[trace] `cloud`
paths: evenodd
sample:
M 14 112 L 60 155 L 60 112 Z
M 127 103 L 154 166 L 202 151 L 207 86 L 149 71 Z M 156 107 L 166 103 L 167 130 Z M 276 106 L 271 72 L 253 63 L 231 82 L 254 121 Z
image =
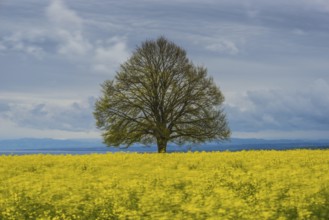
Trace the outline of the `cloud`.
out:
M 50 5 L 46 8 L 46 14 L 50 21 L 58 27 L 59 27 L 66 30 L 80 30 L 82 27 L 83 23 L 83 19 L 80 18 L 76 13 L 76 12 L 68 8 L 67 7 L 62 1 L 63 0 L 53 0 Z
M 31 103 L 29 102 L 25 103 L 21 101 L 20 102 L 12 101 L 7 104 L 0 101 L 0 110 L 2 113 L 0 117 L 1 118 L 15 124 L 20 127 L 29 128 L 40 130 L 46 129 L 49 130 L 54 130 L 73 131 L 77 132 L 82 131 L 91 131 L 95 130 L 94 119 L 92 114 L 94 106 L 95 98 L 90 97 L 88 99 L 62 104 L 49 102 L 39 103 L 41 102 Z
M 120 63 L 127 59 L 129 55 L 127 47 L 126 38 L 118 36 L 110 36 L 106 39 L 96 39 L 92 38 L 88 29 L 87 22 L 73 10 L 67 7 L 63 1 L 59 0 L 52 0 L 48 6 L 44 10 L 45 19 L 43 25 L 34 25 L 27 28 L 22 26 L 23 30 L 16 30 L 10 34 L 3 36 L 0 35 L 0 52 L 11 52 L 23 54 L 41 59 L 46 56 L 53 57 L 54 55 L 73 63 L 77 66 L 87 67 L 91 72 L 112 73 L 119 67 Z
M 232 27 L 220 27 L 220 32 L 224 32 L 227 34 L 223 36 L 217 36 L 217 34 L 210 35 L 206 37 L 205 36 L 195 35 L 191 35 L 187 37 L 193 44 L 203 48 L 203 49 L 214 52 L 221 55 L 236 55 L 240 53 L 240 51 L 238 47 L 238 43 L 241 44 L 244 42 L 244 37 L 234 37 L 234 31 L 238 31 L 237 30 L 242 27 L 232 25 Z
M 94 64 L 93 69 L 98 72 L 103 72 L 108 73 L 109 71 L 113 73 L 115 72 L 115 68 L 112 67 L 118 67 L 121 62 L 125 60 L 129 57 L 129 53 L 127 51 L 127 47 L 125 43 L 122 39 L 114 37 L 109 39 L 105 42 L 99 41 L 98 45 L 95 49 L 94 54 Z
M 305 131 L 310 130 L 329 131 L 329 118 L 327 111 L 329 108 L 329 97 L 326 95 L 329 94 L 329 86 L 328 82 L 319 78 L 302 90 L 291 92 L 280 90 L 270 90 L 248 91 L 242 99 L 244 99 L 244 103 L 248 103 L 242 106 L 235 103 L 227 103 L 226 109 L 233 131 L 244 132 L 248 131 L 250 132 L 271 130 L 292 131 Z
M 322 11 L 329 12 L 329 2 L 326 0 L 303 0 L 302 2 L 310 7 L 316 8 L 318 10 Z
M 0 112 L 4 113 L 5 112 L 6 112 L 10 110 L 10 106 L 6 103 L 4 102 L 0 102 Z
M 68 8 L 64 4 L 61 0 L 53 0 L 51 4 L 46 8 L 46 15 L 53 27 L 52 31 L 55 35 L 58 42 L 58 53 L 66 56 L 70 58 L 75 58 L 78 56 L 83 56 L 89 53 L 93 49 L 91 44 L 88 39 L 84 36 L 83 31 L 83 19 L 78 16 L 74 11 Z
M 14 130 L 19 127 L 37 131 L 62 129 L 66 131 L 89 129 L 93 128 L 92 109 L 85 100 L 64 102 L 60 99 L 96 95 L 99 90 L 99 84 L 109 76 L 89 73 L 115 73 L 120 64 L 130 56 L 128 45 L 135 45 L 146 39 L 165 34 L 188 51 L 188 56 L 195 62 L 202 63 L 223 88 L 224 94 L 235 94 L 235 101 L 228 95 L 226 107 L 233 132 L 265 132 L 282 130 L 281 134 L 288 131 L 324 130 L 328 128 L 326 112 L 328 108 L 327 92 L 328 86 L 328 24 L 328 0 L 316 0 L 267 1 L 259 0 L 233 1 L 227 0 L 219 1 L 213 0 L 199 1 L 175 0 L 161 1 L 141 0 L 137 8 L 133 1 L 109 1 L 101 0 L 96 4 L 88 0 L 74 1 L 56 0 L 44 1 L 28 0 L 24 3 L 17 1 L 6 1 L 0 14 L 1 26 L 0 36 L 1 78 L 1 96 L 8 98 L 7 103 L 0 104 L 0 120 L 17 125 Z M 302 89 L 292 91 L 304 83 L 320 78 Z M 1 131 L 5 131 L 4 124 L 0 123 Z M 23 101 L 22 94 L 31 99 Z
M 34 128 L 18 126 L 18 125 L 11 121 L 0 117 L 0 139 L 11 139 L 28 137 L 37 138 L 41 138 L 43 137 L 60 139 L 85 138 L 100 138 L 101 136 L 100 132 L 96 131 L 68 131 L 64 130 L 44 129 L 34 129 Z
M 82 60 L 90 65 L 92 70 L 99 72 L 106 72 L 104 73 L 114 72 L 116 68 L 120 65 L 120 63 L 128 57 L 126 42 L 125 38 L 116 36 L 105 40 L 101 40 L 97 39 L 93 41 L 86 36 L 88 35 L 84 33 L 84 20 L 76 13 L 70 9 L 60 0 L 53 0 L 46 10 L 46 14 L 48 18 L 55 26 L 55 33 L 60 42 L 58 46 L 58 53 L 64 55 L 68 58 Z
M 306 32 L 300 29 L 296 28 L 292 30 L 292 33 L 296 35 L 302 36 L 306 35 Z
M 239 49 L 237 47 L 234 42 L 227 40 L 218 40 L 218 42 L 206 46 L 206 49 L 212 51 L 222 53 L 227 53 L 231 55 L 234 55 L 239 53 Z
M 45 51 L 43 49 L 39 44 L 38 46 L 37 38 L 34 36 L 30 35 L 26 35 L 21 32 L 17 32 L 7 36 L 6 36 L 1 39 L 0 37 L 0 52 L 2 51 L 6 52 L 7 51 L 12 51 L 21 53 L 21 52 L 26 54 L 31 55 L 39 59 L 41 59 L 44 55 Z
M 58 30 L 57 33 L 58 38 L 61 42 L 58 47 L 58 53 L 70 58 L 78 58 L 87 54 L 92 50 L 92 46 L 88 40 L 84 38 L 82 34 L 79 32 L 72 33 L 66 30 Z
M 3 44 L 5 43 L 0 42 L 0 52 L 3 51 L 7 50 L 7 47 Z

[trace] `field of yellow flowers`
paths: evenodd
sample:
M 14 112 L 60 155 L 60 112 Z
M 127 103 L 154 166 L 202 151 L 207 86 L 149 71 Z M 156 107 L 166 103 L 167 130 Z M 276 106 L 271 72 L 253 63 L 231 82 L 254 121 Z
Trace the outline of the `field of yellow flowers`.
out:
M 76 156 L 68 155 L 36 155 L 14 156 L 0 156 L 0 219 L 329 219 L 329 150 L 292 150 L 290 151 L 253 151 L 231 152 L 154 154 L 120 153 L 81 155 Z

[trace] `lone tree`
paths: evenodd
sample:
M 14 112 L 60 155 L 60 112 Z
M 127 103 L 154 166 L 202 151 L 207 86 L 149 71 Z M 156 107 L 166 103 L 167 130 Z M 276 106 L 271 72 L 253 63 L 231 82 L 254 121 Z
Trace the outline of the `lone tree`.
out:
M 214 140 L 224 140 L 229 138 L 230 132 L 226 118 L 221 106 L 225 98 L 211 77 L 207 77 L 207 68 L 196 66 L 187 58 L 185 50 L 161 36 L 156 41 L 150 40 L 143 42 L 126 62 L 122 64 L 114 80 L 106 80 L 102 85 L 102 96 L 96 101 L 94 115 L 98 126 L 103 132 L 104 143 L 110 146 L 124 145 L 128 147 L 134 143 L 152 144 L 156 142 L 159 154 L 166 152 L 168 141 L 181 144 L 185 142 L 199 143 Z

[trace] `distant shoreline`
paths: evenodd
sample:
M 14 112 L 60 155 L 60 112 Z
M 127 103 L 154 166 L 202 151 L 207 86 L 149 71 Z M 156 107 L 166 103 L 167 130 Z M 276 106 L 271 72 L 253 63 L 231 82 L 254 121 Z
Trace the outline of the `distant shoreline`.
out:
M 128 152 L 147 153 L 158 152 L 155 145 L 147 147 L 143 145 L 137 144 L 134 145 L 129 148 L 120 148 L 108 147 L 101 142 L 102 141 L 97 139 L 75 140 L 37 139 L 18 139 L 16 140 L 0 140 L 0 155 L 14 155 L 37 154 L 91 154 L 98 153 L 102 154 L 106 153 L 123 152 Z M 230 141 L 222 142 L 218 143 L 214 142 L 203 144 L 186 144 L 182 146 L 171 144 L 168 147 L 168 153 L 174 152 L 203 151 L 209 152 L 214 151 L 233 151 L 231 152 L 247 150 L 281 150 L 304 149 L 329 149 L 329 140 L 273 140 L 251 139 L 239 139 L 235 138 Z

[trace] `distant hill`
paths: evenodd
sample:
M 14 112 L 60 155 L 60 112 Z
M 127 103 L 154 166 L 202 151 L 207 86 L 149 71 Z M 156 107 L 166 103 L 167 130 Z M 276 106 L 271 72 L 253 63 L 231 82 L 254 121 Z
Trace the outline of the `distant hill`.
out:
M 29 138 L 24 138 L 22 139 L 0 140 L 0 147 L 3 148 L 23 148 L 27 149 L 44 148 L 69 148 L 67 147 L 75 148 L 92 147 L 101 146 L 105 147 L 106 145 L 103 144 L 101 140 L 97 139 L 66 139 L 68 140 L 53 139 L 43 138 L 45 139 Z
M 198 150 L 203 150 L 207 151 L 209 149 L 213 148 L 217 148 L 220 150 L 238 151 L 239 150 L 283 150 L 287 149 L 306 148 L 329 148 L 329 140 L 312 140 L 290 139 L 278 139 L 274 140 L 258 139 L 247 139 L 233 138 L 229 141 L 220 143 L 211 142 L 199 147 L 195 146 Z
M 122 151 L 137 152 L 156 152 L 156 146 L 154 145 L 147 147 L 143 145 L 136 144 L 127 149 L 109 148 L 99 139 L 69 139 L 67 140 L 51 139 L 22 138 L 24 139 L 0 140 L 0 154 L 33 154 L 37 153 L 58 154 L 76 154 L 101 153 Z M 229 141 L 221 142 L 210 142 L 203 144 L 185 144 L 181 146 L 178 146 L 174 144 L 169 144 L 168 148 L 168 152 L 204 151 L 228 151 L 251 150 L 280 150 L 302 148 L 322 149 L 329 148 L 329 140 L 275 140 L 253 139 L 245 139 L 233 138 Z

